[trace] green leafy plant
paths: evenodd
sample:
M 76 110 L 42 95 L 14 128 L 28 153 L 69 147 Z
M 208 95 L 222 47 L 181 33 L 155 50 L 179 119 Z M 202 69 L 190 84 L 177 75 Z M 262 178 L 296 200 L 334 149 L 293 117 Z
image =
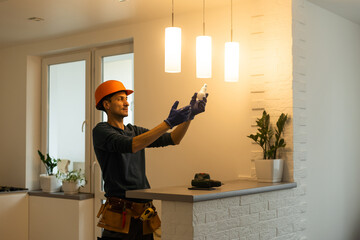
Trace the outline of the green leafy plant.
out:
M 44 164 L 48 175 L 53 175 L 53 170 L 57 165 L 57 161 L 58 163 L 59 159 L 56 159 L 49 156 L 49 154 L 46 154 L 46 159 L 44 154 L 42 154 L 40 150 L 38 150 L 38 154 L 39 154 L 41 160 Z
M 282 113 L 280 116 L 276 124 L 276 128 L 274 132 L 270 123 L 270 115 L 264 110 L 261 118 L 258 118 L 256 122 L 258 127 L 258 131 L 256 134 L 252 134 L 246 137 L 250 138 L 258 144 L 263 150 L 263 159 L 276 159 L 278 149 L 286 146 L 285 141 L 281 136 L 283 134 L 285 125 L 289 115 Z M 273 141 L 274 133 L 275 133 L 275 138 Z
M 85 176 L 81 171 L 81 169 L 77 169 L 79 170 L 74 170 L 66 172 L 67 173 L 58 172 L 56 175 L 57 178 L 63 181 L 68 182 L 75 182 L 79 181 L 79 182 L 81 185 L 82 186 L 86 183 Z

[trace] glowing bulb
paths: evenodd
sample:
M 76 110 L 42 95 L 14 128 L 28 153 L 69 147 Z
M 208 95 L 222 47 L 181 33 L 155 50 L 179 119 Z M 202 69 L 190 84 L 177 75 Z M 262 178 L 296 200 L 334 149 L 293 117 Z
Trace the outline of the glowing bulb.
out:
M 198 36 L 196 39 L 196 72 L 197 78 L 211 78 L 212 74 L 212 40 L 210 36 Z
M 207 84 L 204 84 L 203 86 L 197 94 L 198 101 L 199 100 L 204 100 L 202 99 L 206 96 L 207 88 Z
M 173 73 L 177 73 L 181 72 L 181 28 L 175 27 L 169 27 L 165 29 L 165 72 Z
M 225 81 L 228 82 L 237 82 L 239 78 L 239 43 L 237 42 L 226 42 L 225 45 Z

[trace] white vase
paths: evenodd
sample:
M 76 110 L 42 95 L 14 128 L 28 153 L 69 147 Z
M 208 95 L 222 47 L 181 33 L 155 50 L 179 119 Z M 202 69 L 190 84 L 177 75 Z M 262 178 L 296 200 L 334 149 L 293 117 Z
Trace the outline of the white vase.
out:
M 281 159 L 263 159 L 261 160 L 255 160 L 255 166 L 258 182 L 281 182 L 283 173 L 283 167 L 284 161 Z
M 41 174 L 40 177 L 40 185 L 43 192 L 49 192 L 47 193 L 55 192 L 59 192 L 61 187 L 61 181 L 57 179 L 55 175 L 50 175 L 50 176 L 46 174 Z
M 73 182 L 63 181 L 62 184 L 62 190 L 63 190 L 65 194 L 75 194 L 79 192 L 80 185 L 79 181 Z

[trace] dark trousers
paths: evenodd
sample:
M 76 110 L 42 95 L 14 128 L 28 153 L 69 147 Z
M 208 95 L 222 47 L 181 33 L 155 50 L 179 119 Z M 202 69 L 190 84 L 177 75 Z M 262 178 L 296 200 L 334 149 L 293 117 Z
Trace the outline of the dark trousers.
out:
M 107 230 L 104 229 L 103 233 L 101 238 L 98 238 L 98 240 L 154 240 L 153 235 L 154 234 L 143 235 L 143 223 L 140 219 L 136 219 L 132 218 L 131 221 L 129 232 L 129 234 L 125 234 L 111 231 Z

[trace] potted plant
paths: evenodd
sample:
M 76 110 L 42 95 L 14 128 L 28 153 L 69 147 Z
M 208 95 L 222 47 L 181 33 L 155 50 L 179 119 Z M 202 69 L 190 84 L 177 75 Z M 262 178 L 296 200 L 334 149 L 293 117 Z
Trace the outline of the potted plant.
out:
M 42 162 L 44 163 L 46 170 L 47 174 L 40 174 L 40 185 L 43 192 L 56 192 L 60 191 L 61 185 L 61 183 L 56 177 L 53 173 L 54 168 L 57 166 L 58 159 L 55 159 L 49 156 L 49 154 L 46 154 L 46 158 L 45 159 L 45 155 L 41 153 L 38 149 L 38 153 Z
M 79 188 L 84 186 L 85 182 L 86 184 L 85 175 L 81 173 L 81 169 L 77 170 L 74 170 L 66 172 L 58 172 L 56 176 L 57 176 L 58 180 L 59 178 L 62 182 L 62 188 L 65 194 L 75 194 L 79 192 Z
M 258 131 L 256 134 L 252 134 L 246 137 L 253 139 L 252 140 L 256 143 L 263 149 L 263 160 L 255 160 L 256 174 L 259 182 L 281 182 L 282 178 L 283 170 L 283 159 L 277 158 L 278 153 L 278 149 L 282 148 L 286 146 L 285 140 L 281 136 L 284 131 L 285 124 L 288 118 L 288 115 L 283 113 L 280 116 L 276 124 L 275 133 L 270 123 L 270 115 L 264 110 L 261 118 L 258 118 L 256 122 L 257 123 Z

